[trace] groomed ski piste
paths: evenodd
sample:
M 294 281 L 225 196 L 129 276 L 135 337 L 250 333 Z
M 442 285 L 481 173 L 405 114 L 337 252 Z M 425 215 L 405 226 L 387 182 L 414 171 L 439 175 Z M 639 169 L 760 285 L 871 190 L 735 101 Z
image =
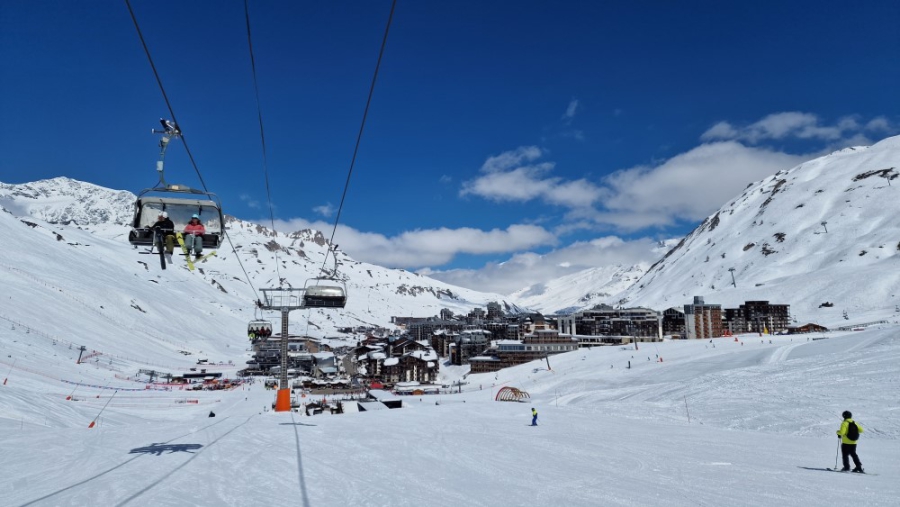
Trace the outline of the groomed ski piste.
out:
M 148 505 L 256 506 L 280 504 L 310 506 L 386 505 L 483 506 L 556 505 L 577 506 L 759 506 L 896 505 L 900 494 L 900 425 L 897 382 L 900 377 L 900 328 L 894 322 L 862 331 L 790 336 L 746 335 L 711 340 L 675 341 L 579 350 L 544 360 L 493 373 L 467 376 L 461 393 L 404 397 L 401 409 L 309 416 L 268 411 L 275 395 L 258 383 L 229 391 L 158 391 L 124 378 L 99 360 L 75 366 L 77 350 L 6 323 L 0 327 L 0 367 L 7 384 L 0 386 L 0 478 L 3 506 Z M 850 409 L 864 430 L 858 453 L 871 476 L 824 471 L 835 464 L 841 411 Z M 530 393 L 526 403 L 492 401 L 498 389 L 509 385 Z M 532 406 L 539 411 L 538 427 L 530 427 Z

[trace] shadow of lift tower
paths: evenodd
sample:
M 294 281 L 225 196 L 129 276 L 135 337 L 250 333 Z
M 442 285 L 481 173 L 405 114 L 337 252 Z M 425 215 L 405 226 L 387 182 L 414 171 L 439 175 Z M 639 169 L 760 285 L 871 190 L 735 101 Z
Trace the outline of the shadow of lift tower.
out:
M 346 291 L 344 287 L 332 285 L 315 285 L 302 288 L 268 288 L 260 289 L 263 295 L 263 300 L 258 302 L 259 308 L 263 310 L 281 311 L 281 366 L 279 388 L 276 399 L 275 412 L 291 411 L 291 400 L 288 376 L 288 368 L 289 314 L 290 310 L 313 308 L 328 308 L 337 309 L 344 308 L 346 304 Z

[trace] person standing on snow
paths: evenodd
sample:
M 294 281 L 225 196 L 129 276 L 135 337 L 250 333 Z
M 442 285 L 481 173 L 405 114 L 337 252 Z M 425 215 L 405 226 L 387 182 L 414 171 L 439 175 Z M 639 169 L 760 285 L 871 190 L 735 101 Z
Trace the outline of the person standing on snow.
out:
M 845 411 L 841 414 L 844 419 L 839 429 L 836 433 L 841 439 L 841 448 L 843 464 L 842 472 L 850 471 L 849 464 L 849 459 L 852 457 L 855 467 L 851 472 L 863 473 L 864 471 L 856 451 L 857 442 L 864 429 L 858 423 L 854 422 L 850 411 Z
M 532 426 L 537 426 L 537 422 L 538 414 L 535 408 L 533 406 L 532 409 Z

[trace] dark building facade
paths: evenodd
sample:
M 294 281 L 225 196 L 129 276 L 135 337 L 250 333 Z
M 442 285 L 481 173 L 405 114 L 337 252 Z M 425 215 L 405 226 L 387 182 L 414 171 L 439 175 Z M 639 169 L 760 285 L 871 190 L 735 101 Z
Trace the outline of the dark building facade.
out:
M 765 332 L 772 333 L 786 330 L 791 323 L 789 305 L 779 304 L 771 304 L 767 301 L 747 301 L 738 308 L 725 308 L 724 313 L 725 326 L 733 333 L 761 333 Z

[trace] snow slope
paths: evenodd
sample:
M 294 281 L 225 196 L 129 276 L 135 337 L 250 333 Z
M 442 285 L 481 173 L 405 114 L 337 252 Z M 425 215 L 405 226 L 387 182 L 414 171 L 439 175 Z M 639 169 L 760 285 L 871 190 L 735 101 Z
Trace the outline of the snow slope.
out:
M 762 300 L 790 304 L 792 314 L 801 322 L 820 322 L 830 326 L 842 321 L 842 311 L 847 311 L 851 321 L 866 322 L 868 312 L 875 309 L 893 311 L 900 302 L 900 223 L 896 219 L 900 211 L 900 137 L 891 137 L 869 147 L 850 148 L 810 161 L 749 186 L 743 193 L 709 217 L 632 286 L 615 297 L 617 303 L 663 309 L 688 303 L 695 294 L 705 296 L 705 302 L 735 307 L 747 300 Z M 818 307 L 825 302 L 834 303 L 832 308 Z
M 17 313 L 22 319 L 35 322 L 72 297 L 91 301 L 94 312 L 102 305 L 106 314 L 122 316 L 140 328 L 164 328 L 167 335 L 182 335 L 168 324 L 179 320 L 173 313 L 158 307 L 159 322 L 135 306 L 148 310 L 161 302 L 180 311 L 189 308 L 209 316 L 222 314 L 222 327 L 213 326 L 215 334 L 229 334 L 242 339 L 246 321 L 253 319 L 254 302 L 262 296 L 257 289 L 277 286 L 303 287 L 307 280 L 320 275 L 323 267 L 330 273 L 334 265 L 325 236 L 319 231 L 307 230 L 275 233 L 267 227 L 226 216 L 229 240 L 195 272 L 189 273 L 181 259 L 164 272 L 160 269 L 158 257 L 140 254 L 147 249 L 133 249 L 126 240 L 135 196 L 66 178 L 57 178 L 21 185 L 0 184 L 0 232 L 6 240 L 0 248 L 1 281 L 17 277 L 15 284 L 22 290 L 40 282 L 56 288 L 45 295 L 56 298 L 43 302 L 40 308 L 22 308 Z M 347 285 L 348 309 L 337 315 L 324 311 L 298 312 L 291 331 L 318 337 L 338 336 L 337 327 L 391 327 L 392 316 L 437 316 L 443 307 L 464 314 L 493 300 L 502 303 L 508 311 L 519 311 L 499 294 L 482 293 L 454 286 L 413 273 L 357 262 L 338 250 L 338 278 Z M 203 333 L 208 328 L 202 324 L 193 330 L 182 323 L 175 327 L 189 334 Z M 106 277 L 101 285 L 90 285 L 74 273 L 89 277 Z M 187 301 L 177 298 L 187 294 Z
M 649 264 L 637 264 L 632 266 L 612 265 L 588 269 L 540 284 L 533 285 L 508 295 L 511 299 L 521 306 L 549 314 L 570 312 L 592 307 L 609 301 L 612 296 L 621 292 L 634 284 L 649 267 Z
M 581 310 L 602 303 L 627 306 L 644 306 L 659 310 L 691 303 L 694 295 L 704 295 L 706 302 L 734 308 L 748 300 L 767 300 L 791 305 L 791 312 L 800 323 L 817 322 L 828 325 L 847 324 L 841 316 L 846 309 L 852 322 L 867 322 L 869 309 L 894 309 L 900 302 L 900 271 L 896 268 L 900 253 L 900 223 L 895 219 L 900 213 L 900 137 L 890 137 L 870 147 L 848 148 L 808 162 L 750 185 L 666 252 L 651 267 L 637 266 L 620 273 L 621 268 L 612 266 L 599 267 L 510 294 L 517 303 L 547 312 Z M 834 303 L 833 308 L 819 307 L 824 302 Z M 629 274 L 643 273 L 637 281 Z
M 610 346 L 551 357 L 552 372 L 540 361 L 492 374 L 470 375 L 462 393 L 404 398 L 403 409 L 313 416 L 265 411 L 274 396 L 257 384 L 230 392 L 154 391 L 119 377 L 103 362 L 75 365 L 72 351 L 41 336 L 0 326 L 1 366 L 9 383 L 0 387 L 0 465 L 5 505 L 270 505 L 278 503 L 309 506 L 518 505 L 719 506 L 895 505 L 900 493 L 900 423 L 893 385 L 900 376 L 900 340 L 896 324 L 807 342 L 805 337 L 755 337 L 641 345 L 640 350 Z M 865 430 L 858 450 L 866 469 L 879 475 L 859 476 L 823 471 L 834 464 L 840 412 L 850 408 Z M 498 388 L 511 385 L 530 392 L 529 404 L 492 401 Z M 539 411 L 539 427 L 529 427 L 531 406 Z M 68 402 L 73 386 L 60 380 L 83 380 Z M 86 428 L 105 405 L 97 427 Z

